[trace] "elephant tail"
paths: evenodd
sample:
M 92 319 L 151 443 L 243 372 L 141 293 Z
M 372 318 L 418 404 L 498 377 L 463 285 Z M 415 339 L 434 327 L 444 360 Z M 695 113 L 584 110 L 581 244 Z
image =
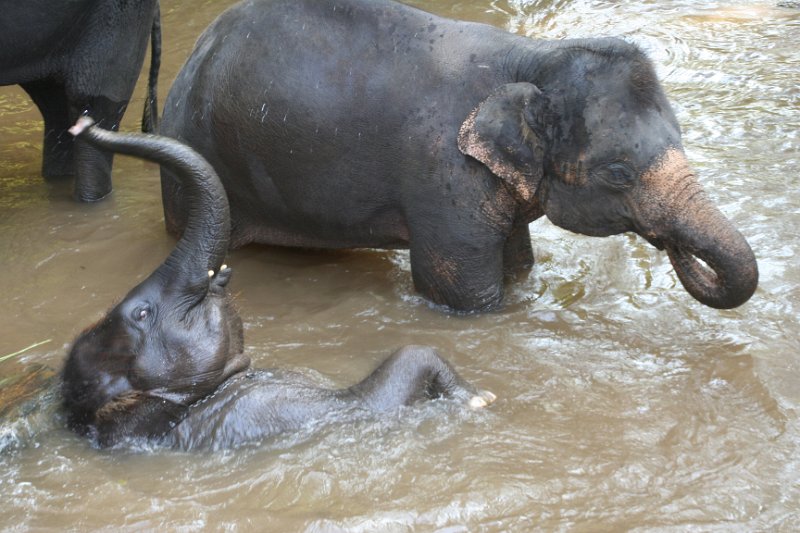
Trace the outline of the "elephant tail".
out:
M 147 93 L 142 118 L 142 131 L 146 133 L 157 133 L 158 125 L 157 85 L 161 59 L 161 34 L 160 7 L 158 1 L 155 6 L 155 11 L 151 31 L 151 50 L 149 75 Z

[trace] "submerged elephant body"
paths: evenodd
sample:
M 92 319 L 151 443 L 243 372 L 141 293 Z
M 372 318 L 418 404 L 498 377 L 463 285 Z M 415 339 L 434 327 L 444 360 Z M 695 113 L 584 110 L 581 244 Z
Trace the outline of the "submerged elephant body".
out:
M 406 346 L 393 354 L 364 380 L 352 387 L 341 389 L 326 389 L 304 374 L 283 369 L 261 369 L 242 372 L 223 383 L 217 392 L 188 409 L 184 418 L 163 437 L 162 443 L 177 449 L 230 448 L 245 443 L 254 443 L 282 433 L 297 431 L 312 423 L 350 421 L 393 410 L 419 401 L 441 397 L 456 399 L 472 407 L 482 407 L 494 400 L 494 396 L 486 391 L 478 392 L 463 380 L 433 348 L 425 346 Z
M 89 434 L 99 446 L 112 446 L 133 441 L 184 449 L 229 448 L 262 440 L 322 419 L 344 420 L 395 409 L 422 400 L 441 396 L 460 400 L 474 407 L 483 407 L 495 399 L 491 393 L 474 389 L 431 347 L 408 346 L 397 351 L 360 383 L 341 390 L 324 389 L 298 372 L 249 370 L 250 360 L 243 353 L 243 325 L 226 289 L 232 273 L 223 262 L 228 245 L 230 227 L 226 195 L 212 168 L 192 150 L 171 139 L 151 135 L 118 134 L 91 127 L 92 119 L 82 119 L 72 132 L 84 140 L 105 149 L 153 160 L 171 169 L 181 180 L 192 208 L 184 233 L 169 257 L 149 277 L 130 291 L 103 319 L 79 335 L 70 350 L 62 374 L 62 396 L 69 426 L 83 434 Z
M 257 0 L 238 4 L 222 15 L 205 31 L 174 84 L 165 105 L 162 133 L 186 142 L 207 158 L 219 173 L 231 203 L 233 247 L 255 242 L 286 246 L 329 248 L 410 248 L 412 273 L 417 290 L 434 302 L 467 312 L 497 307 L 503 296 L 503 275 L 527 269 L 534 263 L 527 223 L 543 215 L 570 231 L 601 236 L 633 231 L 669 253 L 681 280 L 692 295 L 713 307 L 733 307 L 747 301 L 758 283 L 755 259 L 745 240 L 705 197 L 682 152 L 679 126 L 648 59 L 637 47 L 616 39 L 538 41 L 514 35 L 489 26 L 441 18 L 389 0 Z M 181 233 L 189 211 L 179 180 L 166 168 L 161 175 L 166 224 L 171 232 Z
M 157 0 L 126 1 L 122 0 L 26 0 L 15 2 L 4 2 L 0 26 L 0 85 L 20 85 L 30 96 L 44 117 L 44 132 L 42 174 L 47 180 L 75 175 L 75 198 L 82 201 L 99 200 L 111 191 L 111 155 L 69 135 L 66 130 L 83 114 L 89 113 L 107 129 L 117 129 L 133 92 L 147 50 L 148 36 L 152 36 L 151 68 L 143 128 L 149 131 L 156 127 L 156 83 L 160 59 L 160 20 Z

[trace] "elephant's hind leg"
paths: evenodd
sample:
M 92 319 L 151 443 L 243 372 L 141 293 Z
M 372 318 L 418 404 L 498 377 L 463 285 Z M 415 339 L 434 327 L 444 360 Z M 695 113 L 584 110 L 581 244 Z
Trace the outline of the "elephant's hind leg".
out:
M 111 175 L 114 154 L 93 145 L 84 139 L 78 138 L 75 142 L 75 181 L 74 196 L 78 201 L 91 202 L 100 200 L 112 192 L 112 182 Z M 116 131 L 127 107 L 128 101 L 117 102 L 101 95 L 88 97 L 72 97 L 71 106 L 75 113 L 74 120 L 77 120 L 79 114 L 88 109 L 100 128 Z
M 72 136 L 68 134 L 67 130 L 72 124 L 69 115 L 68 102 L 64 87 L 55 81 L 40 80 L 35 82 L 26 83 L 21 85 L 31 98 L 39 109 L 44 121 L 44 136 L 42 154 L 42 176 L 48 180 L 64 178 L 74 175 L 74 141 Z
M 403 405 L 409 405 L 420 400 L 442 397 L 458 399 L 475 408 L 484 407 L 493 402 L 496 397 L 490 392 L 477 390 L 459 376 L 449 363 L 440 356 L 433 347 L 412 345 L 401 348 L 380 365 L 376 370 L 361 382 L 350 388 L 351 392 L 362 398 L 368 408 L 378 412 L 391 410 Z
M 44 136 L 42 174 L 47 179 L 75 176 L 74 196 L 77 200 L 90 202 L 102 199 L 111 192 L 111 170 L 113 153 L 98 148 L 81 139 L 74 139 L 67 131 L 74 123 L 82 112 L 90 111 L 100 127 L 107 129 L 116 129 L 128 102 L 113 102 L 101 96 L 95 97 L 86 97 L 71 95 L 64 85 L 50 80 L 42 80 L 21 85 L 24 90 L 30 95 L 43 116 L 45 128 Z

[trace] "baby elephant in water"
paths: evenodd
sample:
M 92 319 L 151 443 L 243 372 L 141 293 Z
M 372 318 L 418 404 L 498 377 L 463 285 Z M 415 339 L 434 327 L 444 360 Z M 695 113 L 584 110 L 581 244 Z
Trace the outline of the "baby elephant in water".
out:
M 397 351 L 360 383 L 341 390 L 323 389 L 301 373 L 278 370 L 251 370 L 249 358 L 243 354 L 243 327 L 226 288 L 232 272 L 223 262 L 231 232 L 227 197 L 212 167 L 191 149 L 172 139 L 151 135 L 114 133 L 94 127 L 91 119 L 85 116 L 69 131 L 100 148 L 153 160 L 180 177 L 192 208 L 186 230 L 170 255 L 149 277 L 130 291 L 103 319 L 79 335 L 71 349 L 63 371 L 62 393 L 69 426 L 94 438 L 99 446 L 110 446 L 129 441 L 153 443 L 181 449 L 233 447 L 297 429 L 314 420 L 335 415 L 350 419 L 374 412 L 384 412 L 427 398 L 445 397 L 460 400 L 473 407 L 484 407 L 496 398 L 490 391 L 479 391 L 464 381 L 432 347 L 408 346 Z

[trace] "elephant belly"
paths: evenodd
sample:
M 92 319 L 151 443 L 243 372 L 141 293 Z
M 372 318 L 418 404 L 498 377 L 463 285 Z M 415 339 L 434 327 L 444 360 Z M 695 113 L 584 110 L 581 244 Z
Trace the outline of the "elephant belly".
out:
M 400 193 L 391 185 L 398 181 L 391 176 L 381 179 L 371 177 L 388 175 L 382 166 L 332 156 L 324 160 L 308 157 L 279 157 L 280 152 L 289 151 L 283 147 L 287 140 L 275 132 L 261 131 L 259 145 L 273 147 L 266 156 L 249 151 L 234 150 L 233 155 L 225 154 L 220 175 L 228 193 L 232 216 L 232 247 L 252 242 L 283 246 L 336 249 L 345 248 L 402 248 L 408 246 L 409 236 L 405 214 L 399 199 Z
M 277 225 L 251 224 L 238 227 L 234 226 L 232 233 L 231 248 L 236 248 L 252 243 L 292 247 L 329 249 L 366 248 L 395 249 L 409 248 L 408 230 L 399 220 L 395 225 L 390 222 L 370 224 L 356 231 L 335 226 L 324 226 L 300 228 Z

